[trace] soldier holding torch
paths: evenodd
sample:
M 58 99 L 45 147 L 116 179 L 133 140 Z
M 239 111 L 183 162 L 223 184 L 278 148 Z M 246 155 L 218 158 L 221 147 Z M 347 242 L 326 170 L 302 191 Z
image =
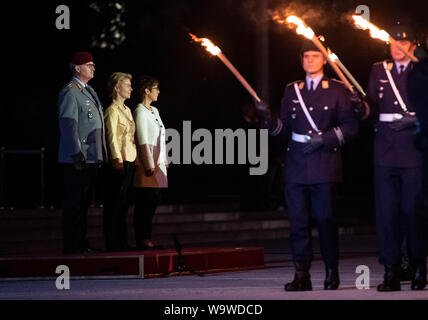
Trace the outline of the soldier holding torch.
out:
M 302 66 L 306 73 L 306 79 L 287 85 L 282 99 L 280 119 L 270 115 L 269 108 L 262 102 L 256 104 L 257 110 L 263 119 L 262 124 L 274 136 L 282 134 L 291 139 L 286 149 L 285 194 L 291 227 L 290 241 L 295 269 L 294 280 L 284 286 L 286 291 L 302 291 L 313 290 L 309 271 L 312 259 L 311 232 L 311 215 L 315 218 L 318 227 L 322 257 L 325 264 L 326 274 L 324 290 L 335 290 L 339 287 L 338 252 L 338 236 L 334 210 L 335 202 L 335 186 L 342 178 L 342 168 L 340 147 L 356 136 L 359 126 L 358 122 L 352 110 L 350 100 L 343 83 L 325 77 L 323 69 L 327 61 L 319 49 L 311 41 L 305 40 L 301 52 Z

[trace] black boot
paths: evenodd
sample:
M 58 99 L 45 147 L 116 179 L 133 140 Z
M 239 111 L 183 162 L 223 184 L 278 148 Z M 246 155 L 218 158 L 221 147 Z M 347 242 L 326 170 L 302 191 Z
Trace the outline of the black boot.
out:
M 310 291 L 313 289 L 312 288 L 309 271 L 310 266 L 310 262 L 308 261 L 300 261 L 295 263 L 295 275 L 293 280 L 291 283 L 287 283 L 284 287 L 285 291 Z
M 335 290 L 338 288 L 340 283 L 339 278 L 339 274 L 338 269 L 337 267 L 331 268 L 326 267 L 326 278 L 324 282 L 324 290 Z
M 400 291 L 401 289 L 399 273 L 400 275 L 400 264 L 395 264 L 393 265 L 385 265 L 385 270 L 384 281 L 381 285 L 380 283 L 377 287 L 377 290 L 383 292 L 396 291 Z
M 414 263 L 415 267 L 414 269 L 415 269 L 414 275 L 412 279 L 411 289 L 414 290 L 423 290 L 427 284 L 427 272 L 426 261 L 421 260 L 423 261 L 417 261 Z

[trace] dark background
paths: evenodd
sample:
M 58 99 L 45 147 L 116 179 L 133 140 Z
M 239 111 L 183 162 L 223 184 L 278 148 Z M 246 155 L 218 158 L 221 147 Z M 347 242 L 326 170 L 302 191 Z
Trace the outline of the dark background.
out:
M 0 145 L 8 149 L 46 149 L 46 205 L 61 205 L 63 185 L 61 168 L 57 163 L 59 132 L 57 122 L 57 94 L 70 78 L 68 63 L 72 52 L 80 50 L 93 52 L 96 68 L 95 78 L 90 82 L 107 108 L 106 84 L 108 75 L 115 71 L 128 72 L 135 76 L 149 74 L 159 79 L 161 94 L 156 105 L 166 126 L 182 131 L 182 120 L 192 120 L 192 128 L 236 128 L 240 126 L 240 107 L 252 100 L 240 84 L 220 61 L 206 52 L 189 38 L 188 32 L 212 39 L 251 84 L 256 84 L 256 31 L 260 24 L 256 12 L 257 0 L 212 0 L 64 1 L 34 1 L 26 3 L 15 1 L 3 9 L 2 54 L 3 98 L 1 104 L 1 130 Z M 388 50 L 384 43 L 369 38 L 366 32 L 354 29 L 343 17 L 354 12 L 359 4 L 369 5 L 372 22 L 386 29 L 397 20 L 411 23 L 422 37 L 422 30 L 426 30 L 426 1 L 355 1 L 351 0 L 325 1 L 272 1 L 266 1 L 268 10 L 293 7 L 317 33 L 325 36 L 328 44 L 337 54 L 365 89 L 372 62 L 387 58 Z M 212 166 L 174 165 L 169 172 L 170 185 L 165 198 L 193 201 L 211 196 L 220 198 L 240 194 L 242 166 Z M 304 77 L 298 58 L 301 38 L 286 27 L 269 20 L 268 24 L 269 54 L 269 89 L 268 96 L 272 110 L 278 110 L 284 86 L 288 83 Z M 344 170 L 345 182 L 341 184 L 339 193 L 344 197 L 360 198 L 370 203 L 372 193 L 371 162 L 371 127 L 364 123 L 359 138 L 344 149 Z M 40 197 L 40 161 L 37 155 L 15 156 L 7 155 L 5 161 L 6 206 L 38 206 Z M 103 49 L 92 45 L 93 39 L 99 37 L 103 28 L 108 28 L 114 10 L 106 4 L 116 2 L 125 6 L 121 21 L 126 23 L 121 28 L 127 39 L 117 46 Z M 63 4 L 70 7 L 71 30 L 58 30 L 55 25 L 57 6 Z M 96 2 L 102 9 L 98 13 L 91 5 Z M 135 106 L 135 101 L 127 101 L 131 108 Z M 326 74 L 333 76 L 331 69 L 327 67 Z

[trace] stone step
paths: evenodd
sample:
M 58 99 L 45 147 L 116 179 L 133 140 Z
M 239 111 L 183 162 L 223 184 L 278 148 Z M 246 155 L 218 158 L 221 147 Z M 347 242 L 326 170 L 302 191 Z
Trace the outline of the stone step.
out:
M 250 220 L 258 220 L 285 219 L 287 213 L 283 211 L 270 211 L 268 212 L 216 212 L 194 213 L 178 213 L 156 212 L 152 222 L 155 224 L 163 224 L 195 222 L 237 221 Z M 9 216 L 0 218 L 0 232 L 7 232 L 10 230 L 29 230 L 37 228 L 60 228 L 61 224 L 61 212 L 58 210 L 47 215 L 44 214 L 40 216 L 28 215 L 26 218 Z M 102 217 L 102 209 L 91 209 L 88 215 L 88 226 L 101 226 L 103 222 Z M 127 220 L 128 224 L 132 224 L 133 218 L 133 208 L 131 208 Z
M 237 232 L 249 230 L 268 229 L 283 229 L 289 227 L 288 221 L 284 220 L 251 220 L 229 221 L 196 222 L 176 223 L 153 223 L 153 234 L 160 237 L 164 235 L 167 236 L 175 233 L 198 234 L 215 233 L 225 231 L 232 231 Z M 26 242 L 35 240 L 54 241 L 61 239 L 61 234 L 60 223 L 55 228 L 51 225 L 43 228 L 20 229 L 16 229 L 5 232 L 0 237 L 2 243 L 9 243 Z M 90 237 L 103 237 L 102 225 L 94 224 L 96 225 L 88 224 L 87 235 Z M 129 233 L 132 233 L 132 223 L 128 227 Z

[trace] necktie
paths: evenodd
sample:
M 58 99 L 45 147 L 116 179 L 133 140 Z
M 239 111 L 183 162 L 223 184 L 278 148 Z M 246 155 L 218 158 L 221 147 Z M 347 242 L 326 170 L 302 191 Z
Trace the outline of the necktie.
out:
M 311 80 L 310 85 L 310 90 L 311 92 L 314 91 L 314 82 L 315 81 Z
M 403 73 L 405 66 L 404 65 L 400 65 L 399 69 L 400 68 L 399 74 L 401 75 Z

